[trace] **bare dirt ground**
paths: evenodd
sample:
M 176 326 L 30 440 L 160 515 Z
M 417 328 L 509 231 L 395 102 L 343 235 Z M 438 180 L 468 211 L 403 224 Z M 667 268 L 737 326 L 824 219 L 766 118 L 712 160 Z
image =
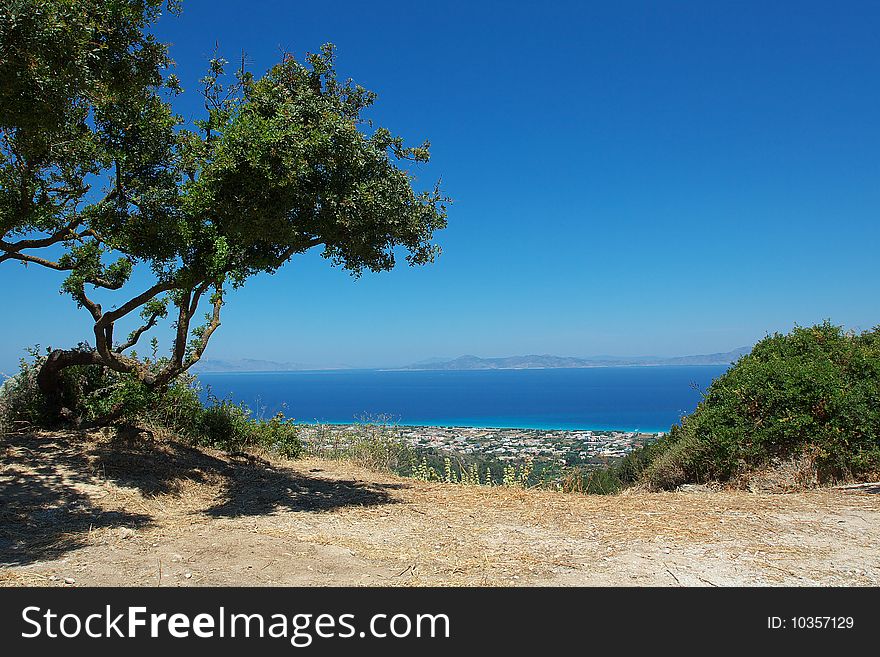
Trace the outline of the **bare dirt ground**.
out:
M 673 586 L 789 585 L 880 585 L 880 486 L 853 490 L 821 489 L 803 493 L 763 494 L 740 491 L 635 492 L 614 496 L 584 496 L 543 491 L 425 483 L 361 469 L 348 463 L 313 460 L 289 461 L 197 450 L 137 433 L 117 436 L 71 432 L 0 437 L 0 585 L 110 586 L 341 585 L 419 586 L 424 585 L 650 585 Z

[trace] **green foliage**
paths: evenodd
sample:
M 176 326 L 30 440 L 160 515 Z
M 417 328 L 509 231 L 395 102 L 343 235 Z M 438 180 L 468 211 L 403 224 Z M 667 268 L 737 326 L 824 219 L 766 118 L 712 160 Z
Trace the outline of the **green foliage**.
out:
M 375 96 L 350 81 L 341 83 L 336 76 L 333 47 L 326 44 L 318 55 L 309 55 L 305 66 L 288 55 L 257 82 L 239 71 L 240 97 L 213 108 L 205 129 L 210 132 L 198 178 L 182 186 L 184 214 L 211 218 L 202 231 L 208 243 L 199 247 L 236 280 L 260 271 L 273 271 L 291 249 L 304 250 L 316 242 L 324 245 L 323 256 L 357 274 L 364 269 L 376 271 L 391 269 L 395 262 L 394 246 L 406 247 L 411 264 L 431 262 L 438 248 L 430 243 L 432 232 L 445 226 L 444 202 L 438 190 L 414 195 L 409 174 L 394 164 L 396 160 L 428 161 L 427 145 L 409 149 L 382 127 L 369 136 L 358 130 L 362 111 L 371 105 Z M 223 74 L 224 62 L 215 60 L 212 75 L 205 81 L 212 94 Z
M 243 406 L 227 400 L 217 400 L 205 409 L 201 419 L 201 431 L 202 437 L 201 444 L 230 451 L 242 451 L 250 441 L 253 435 L 251 426 L 252 422 L 249 409 Z
M 111 400 L 124 400 L 127 411 L 146 406 L 140 387 L 130 379 L 94 366 L 75 366 L 65 369 L 61 377 L 61 394 L 66 407 L 73 410 L 76 422 L 86 421 L 94 417 L 107 407 Z M 0 389 L 0 417 L 5 428 L 20 426 L 49 427 L 47 403 L 37 384 L 37 375 L 47 355 L 38 346 L 29 350 L 30 359 L 21 358 L 19 373 L 5 381 Z M 86 345 L 80 345 L 77 350 L 88 349 Z
M 0 262 L 15 261 L 67 273 L 61 289 L 92 315 L 96 344 L 86 357 L 71 350 L 58 350 L 40 385 L 60 411 L 59 386 L 51 373 L 75 365 L 102 365 L 121 375 L 131 374 L 145 387 L 161 389 L 200 358 L 218 325 L 226 288 L 242 286 L 253 274 L 272 273 L 296 255 L 319 246 L 325 259 L 353 273 L 390 270 L 402 253 L 412 266 L 431 262 L 439 250 L 432 236 L 446 225 L 446 200 L 437 186 L 424 192 L 413 188 L 412 164 L 429 161 L 429 143 L 410 148 L 387 128 L 375 127 L 364 115 L 377 96 L 337 74 L 333 45 L 326 45 L 300 62 L 288 54 L 260 78 L 241 67 L 229 76 L 224 59 L 215 55 L 200 88 L 205 112 L 189 126 L 171 110 L 171 97 L 183 91 L 168 69 L 172 63 L 167 48 L 150 31 L 165 9 L 176 14 L 178 2 L 157 0 L 9 0 L 0 5 Z M 147 363 L 124 353 L 170 313 L 176 329 L 168 357 Z M 113 399 L 143 406 L 149 394 L 121 381 Z M 123 341 L 113 334 L 116 322 L 139 312 L 144 322 Z M 90 298 L 94 289 L 117 291 L 122 300 L 102 305 Z M 153 278 L 148 289 L 128 290 L 135 269 Z M 207 298 L 214 308 L 199 325 L 198 305 Z M 123 406 L 104 404 L 109 416 L 129 413 Z
M 563 477 L 562 489 L 590 493 L 613 493 L 640 483 L 653 488 L 668 489 L 687 483 L 723 482 L 757 469 L 804 457 L 811 463 L 818 481 L 831 481 L 880 475 L 880 330 L 876 329 L 858 334 L 844 332 L 842 328 L 826 322 L 812 327 L 795 327 L 790 333 L 768 336 L 711 384 L 697 408 L 664 436 L 603 468 L 569 470 Z
M 100 262 L 100 256 L 126 248 L 123 235 L 107 240 L 73 240 L 70 231 L 81 225 L 96 229 L 121 220 L 132 210 L 114 195 L 81 208 L 92 186 L 91 178 L 118 163 L 121 183 L 131 189 L 131 200 L 142 204 L 150 219 L 162 218 L 151 207 L 150 199 L 173 192 L 173 175 L 167 170 L 174 148 L 174 129 L 177 122 L 163 96 L 170 81 L 162 73 L 171 64 L 166 47 L 147 32 L 148 26 L 157 19 L 166 3 L 161 0 L 137 2 L 90 0 L 67 1 L 9 0 L 0 8 L 0 128 L 4 142 L 0 154 L 0 237 L 38 231 L 53 234 L 65 232 L 68 249 L 61 264 L 72 273 L 65 288 L 77 298 L 82 283 L 93 282 L 108 274 L 118 282 L 127 277 L 124 255 L 110 272 Z M 77 214 L 82 218 L 72 226 Z
M 297 425 L 281 413 L 268 420 L 253 418 L 247 407 L 211 397 L 207 406 L 202 404 L 200 396 L 201 389 L 196 379 L 189 375 L 181 376 L 163 390 L 150 389 L 132 375 L 120 374 L 98 365 L 67 367 L 62 374 L 65 404 L 76 416 L 75 424 L 85 423 L 105 415 L 109 409 L 121 409 L 120 422 L 142 426 L 152 431 L 186 440 L 193 444 L 231 451 L 240 451 L 253 448 L 264 449 L 291 459 L 301 457 L 302 449 Z M 22 359 L 19 373 L 5 381 L 0 389 L 0 431 L 7 432 L 52 426 L 52 422 L 45 400 L 36 383 L 36 376 L 46 356 L 37 348 L 31 350 L 32 360 Z
M 250 410 L 244 404 L 236 404 L 229 400 L 219 400 L 213 397 L 210 404 L 203 411 L 196 431 L 195 440 L 198 444 L 234 452 L 239 452 L 251 448 L 262 448 L 292 459 L 301 457 L 303 451 L 298 429 L 293 420 L 286 418 L 280 413 L 267 421 L 253 418 Z
M 303 453 L 303 446 L 299 436 L 299 430 L 293 418 L 287 418 L 280 412 L 268 420 L 257 420 L 252 423 L 255 443 L 261 447 L 274 452 L 289 459 L 299 458 Z
M 36 379 L 39 368 L 39 361 L 35 359 L 39 353 L 39 347 L 35 347 L 30 353 L 35 360 L 20 359 L 20 373 L 5 380 L 0 387 L 0 432 L 7 432 L 22 428 L 40 425 L 45 413 L 45 401 L 37 386 Z
M 700 405 L 655 447 L 642 479 L 652 487 L 669 488 L 688 482 L 723 481 L 768 464 L 806 455 L 812 462 L 820 482 L 865 477 L 880 472 L 880 333 L 877 329 L 859 334 L 843 332 L 842 328 L 826 322 L 812 327 L 797 327 L 787 335 L 775 334 L 760 341 L 749 355 L 742 357 L 730 370 L 713 382 Z
M 638 483 L 648 468 L 655 460 L 657 456 L 666 450 L 666 436 L 636 449 L 622 457 L 615 459 L 603 467 L 572 467 L 563 472 L 558 480 L 560 489 L 566 492 L 574 492 L 592 494 L 613 494 Z
M 195 443 L 204 440 L 202 420 L 205 410 L 200 398 L 201 386 L 192 375 L 182 375 L 173 382 L 147 407 L 141 410 L 138 420 L 147 426 Z

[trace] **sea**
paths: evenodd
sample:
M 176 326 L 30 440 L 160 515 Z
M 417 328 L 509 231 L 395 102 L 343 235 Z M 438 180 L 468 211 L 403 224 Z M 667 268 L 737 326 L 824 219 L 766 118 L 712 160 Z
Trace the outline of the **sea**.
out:
M 401 425 L 512 428 L 556 430 L 614 430 L 651 433 L 664 432 L 694 410 L 713 379 L 725 372 L 727 366 L 631 366 L 564 369 L 478 370 L 347 370 L 235 373 L 203 373 L 198 376 L 205 389 L 202 394 L 246 404 L 257 417 L 269 418 L 279 412 L 300 422 L 342 424 L 378 421 Z

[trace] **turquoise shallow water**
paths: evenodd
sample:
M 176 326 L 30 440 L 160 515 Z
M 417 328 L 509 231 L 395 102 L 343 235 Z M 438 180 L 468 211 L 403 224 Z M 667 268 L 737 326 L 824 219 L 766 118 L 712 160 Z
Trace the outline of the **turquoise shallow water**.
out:
M 693 411 L 710 382 L 728 368 L 720 366 L 681 366 L 677 367 L 624 367 L 534 370 L 414 371 L 356 370 L 242 373 L 206 373 L 198 376 L 214 395 L 246 403 L 257 415 L 270 416 L 281 410 L 288 416 L 304 422 L 348 423 L 383 415 L 400 424 L 551 429 L 611 429 L 652 432 L 665 431 L 683 415 Z

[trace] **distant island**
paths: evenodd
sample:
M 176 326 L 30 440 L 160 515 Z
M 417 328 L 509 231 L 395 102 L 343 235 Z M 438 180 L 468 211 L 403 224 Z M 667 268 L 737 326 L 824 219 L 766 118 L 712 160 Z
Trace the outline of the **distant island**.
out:
M 244 372 L 273 372 L 317 370 L 353 369 L 346 365 L 317 366 L 299 363 L 284 362 L 256 359 L 207 359 L 203 358 L 190 369 L 193 373 L 221 373 Z
M 641 366 L 708 365 L 728 365 L 750 351 L 750 347 L 741 347 L 728 352 L 674 357 L 657 357 L 653 356 L 635 357 L 625 357 L 603 356 L 590 358 L 566 357 L 547 355 L 533 355 L 492 358 L 481 358 L 470 354 L 448 361 L 419 363 L 396 369 L 417 370 L 476 370 L 499 369 L 542 369 Z
M 741 347 L 728 352 L 672 357 L 643 356 L 635 357 L 601 356 L 584 358 L 547 355 L 532 355 L 488 358 L 466 355 L 451 360 L 433 359 L 399 367 L 378 368 L 389 370 L 479 370 L 502 369 L 547 369 L 572 368 L 669 366 L 680 365 L 728 365 L 750 351 L 750 347 Z M 322 366 L 254 359 L 203 359 L 192 368 L 193 373 L 275 372 L 314 370 L 332 370 L 359 369 L 343 364 Z

